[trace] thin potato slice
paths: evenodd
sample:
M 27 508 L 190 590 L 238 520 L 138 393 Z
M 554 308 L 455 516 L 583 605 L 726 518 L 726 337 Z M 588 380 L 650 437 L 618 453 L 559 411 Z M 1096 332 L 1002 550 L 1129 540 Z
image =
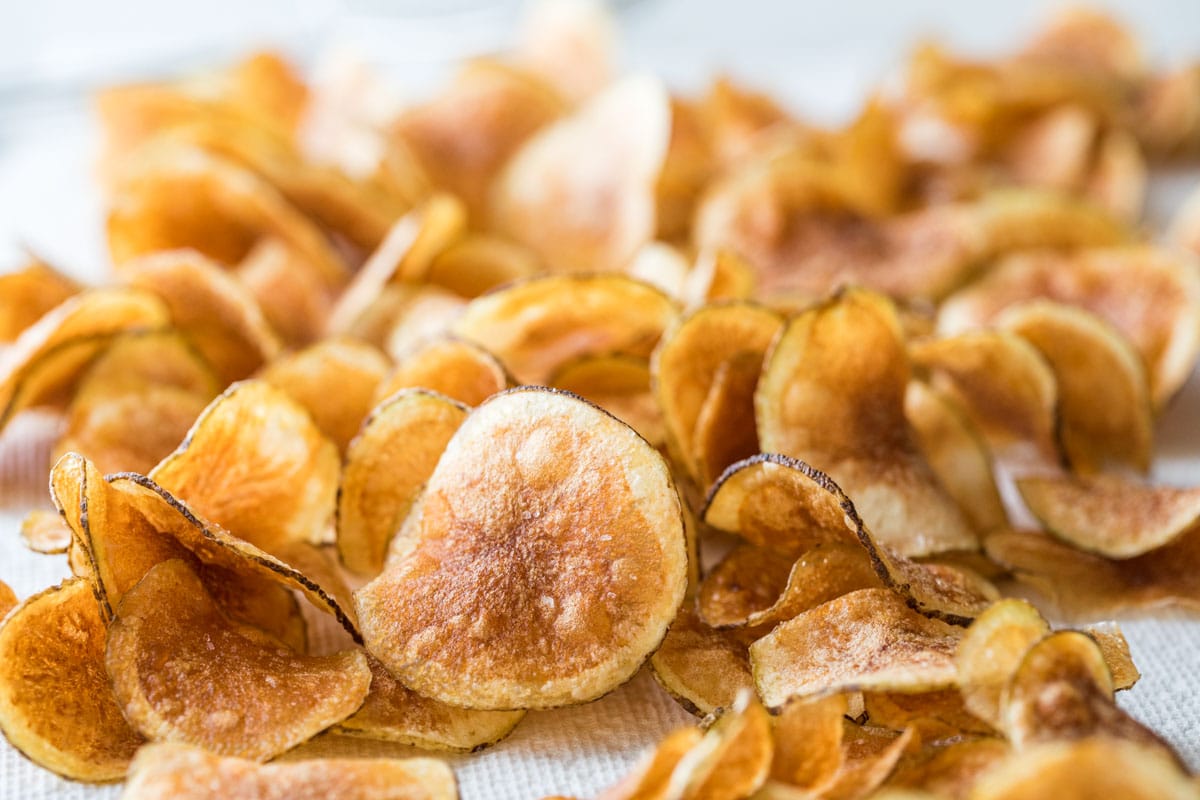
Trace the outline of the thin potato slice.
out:
M 1129 468 L 1144 473 L 1149 469 L 1153 444 L 1153 411 L 1144 366 L 1130 343 L 1104 320 L 1082 309 L 1041 301 L 1010 307 L 995 320 L 999 326 L 1017 333 L 1036 347 L 1054 372 L 1058 388 L 1059 438 L 1074 472 L 1090 474 L 1107 469 Z
M 580 356 L 617 353 L 648 356 L 678 312 L 674 302 L 658 289 L 622 275 L 543 276 L 500 289 L 471 301 L 452 327 L 452 333 L 488 349 L 501 360 L 517 380 L 526 383 L 543 383 L 562 365 Z
M 761 450 L 802 459 L 828 472 L 854 500 L 856 508 L 881 542 L 902 556 L 923 556 L 943 551 L 976 549 L 979 544 L 965 517 L 922 456 L 904 414 L 904 399 L 911 372 L 895 307 L 885 297 L 861 290 L 849 290 L 794 318 L 778 336 L 765 365 L 754 400 Z
M 344 452 L 373 406 L 378 387 L 388 371 L 389 363 L 385 356 L 372 346 L 352 339 L 339 337 L 325 339 L 304 350 L 289 354 L 268 364 L 259 374 L 259 378 L 280 389 L 307 410 L 318 428 Z
M 428 269 L 425 280 L 463 297 L 473 298 L 504 285 L 535 276 L 542 268 L 536 255 L 528 249 L 499 236 L 471 232 L 436 255 Z
M 671 124 L 669 97 L 661 84 L 649 75 L 630 76 L 606 89 L 569 116 L 538 132 L 513 156 L 497 179 L 491 195 L 490 220 L 497 231 L 534 250 L 551 271 L 613 271 L 626 267 L 641 246 L 652 239 L 656 228 L 656 183 L 667 153 Z
M 548 385 L 576 394 L 594 403 L 628 424 L 653 446 L 659 447 L 666 441 L 661 411 L 651 392 L 651 373 L 648 359 L 629 355 L 583 356 L 562 366 L 549 380 Z
M 888 787 L 921 789 L 931 794 L 921 796 L 958 799 L 968 797 L 971 789 L 980 776 L 1011 754 L 1011 747 L 1000 738 L 976 738 L 952 739 L 924 745 L 917 754 L 907 754 L 888 781 Z M 874 796 L 878 800 L 885 797 L 897 800 L 903 799 L 887 794 Z
M 1079 306 L 1103 318 L 1120 330 L 1135 346 L 1145 363 L 1155 408 L 1161 408 L 1189 376 L 1200 348 L 1200 275 L 1193 261 L 1172 251 L 1148 246 L 1092 249 L 1073 254 L 1031 253 L 1010 257 L 990 270 L 984 277 L 947 300 L 939 310 L 938 329 L 946 335 L 989 324 L 1001 311 L 1012 305 L 1039 297 Z
M 551 390 L 527 388 L 500 394 L 478 407 L 455 433 L 429 479 L 407 554 L 355 595 L 367 647 L 405 685 L 429 697 L 467 707 L 496 710 L 564 705 L 594 699 L 627 680 L 661 641 L 687 589 L 687 551 L 679 500 L 663 458 L 626 426 L 580 398 Z
M 30 256 L 25 267 L 19 270 L 0 275 L 0 343 L 14 342 L 23 331 L 47 313 L 80 291 L 79 285 L 36 257 Z
M 1101 651 L 1112 677 L 1114 691 L 1130 689 L 1140 678 L 1141 674 L 1133 660 L 1129 645 L 1118 623 L 1108 621 L 1087 627 L 1083 631 L 1094 640 Z
M 401 314 L 387 332 L 384 342 L 384 349 L 394 360 L 398 360 L 406 354 L 427 342 L 447 337 L 457 320 L 461 317 L 468 305 L 465 299 L 432 285 L 421 285 L 415 293 L 404 303 Z
M 148 738 L 199 745 L 213 753 L 265 760 L 285 751 L 351 715 L 367 696 L 372 675 L 362 652 L 348 651 L 325 657 L 299 656 L 257 630 L 231 621 L 222 612 L 194 572 L 183 561 L 173 560 L 157 564 L 124 596 L 108 635 L 106 668 L 119 704 L 129 721 Z
M 342 735 L 389 741 L 431 750 L 476 752 L 498 742 L 510 733 L 526 714 L 522 711 L 476 711 L 449 706 L 417 694 L 402 685 L 374 659 L 369 659 L 372 675 L 370 691 L 361 708 L 348 718 L 334 726 L 333 731 Z
M 864 692 L 864 706 L 870 723 L 901 731 L 921 721 L 948 726 L 955 731 L 972 734 L 993 735 L 997 730 L 967 710 L 962 692 L 957 688 L 917 694 L 909 694 L 886 692 Z
M 11 587 L 2 581 L 0 581 L 0 619 L 3 619 L 11 609 L 18 605 L 18 599 Z
M 259 239 L 234 269 L 235 278 L 248 289 L 255 298 L 266 320 L 279 334 L 285 343 L 293 347 L 301 347 L 316 341 L 324 330 L 333 305 L 336 287 L 329 284 L 313 266 L 281 239 L 271 237 Z
M 754 688 L 746 648 L 727 633 L 713 628 L 704 623 L 692 609 L 686 607 L 681 609 L 660 646 L 651 659 L 651 666 L 657 682 L 691 714 L 706 715 L 720 708 L 730 708 L 740 691 Z
M 1157 749 L 1132 742 L 1095 737 L 1075 742 L 1055 742 L 1032 747 L 1001 762 L 982 776 L 969 795 L 970 800 L 1086 800 L 1099 797 L 1121 797 L 1130 800 L 1192 800 L 1196 795 L 1196 785 L 1177 764 Z
M 714 800 L 736 800 L 752 795 L 768 778 L 774 747 L 770 717 L 752 692 L 742 691 L 731 707 L 724 710 L 697 744 L 682 758 L 671 776 L 667 791 L 668 797 L 703 798 Z
M 186 501 L 197 513 L 239 537 L 268 551 L 292 541 L 318 541 L 334 512 L 339 469 L 336 447 L 322 434 L 303 407 L 266 382 L 251 380 L 232 385 L 204 411 L 180 446 L 153 469 L 148 476 L 166 490 Z
M 20 533 L 23 542 L 31 551 L 43 554 L 57 554 L 66 553 L 72 541 L 71 530 L 57 511 L 36 509 L 29 512 L 22 520 Z
M 1009 679 L 1030 647 L 1050 633 L 1049 624 L 1032 605 L 1022 600 L 1009 598 L 996 602 L 974 621 L 959 644 L 956 656 L 959 686 L 966 710 L 998 730 L 1004 730 L 1003 706 L 1004 692 Z
M 896 593 L 886 589 L 863 589 L 840 597 L 785 622 L 750 647 L 751 665 L 759 694 L 770 708 L 779 708 L 792 698 L 820 696 L 841 691 L 867 690 L 927 692 L 955 685 L 954 653 L 963 630 L 912 611 Z
M 875 570 L 867 553 L 860 547 L 847 544 L 831 543 L 817 546 L 797 559 L 792 566 L 784 589 L 769 607 L 752 612 L 746 617 L 745 624 L 751 628 L 773 625 L 787 620 L 845 594 L 862 589 L 878 587 L 884 585 Z
M 143 738 L 128 725 L 109 687 L 104 668 L 105 622 L 88 582 L 74 578 L 25 600 L 0 626 L 0 729 L 11 743 L 38 765 L 76 781 L 101 782 L 120 780 Z
M 769 609 L 785 590 L 791 570 L 791 560 L 785 555 L 771 549 L 746 543 L 737 546 L 724 556 L 703 578 L 697 591 L 696 606 L 701 620 L 706 624 L 718 629 L 742 626 L 751 615 Z
M 697 418 L 690 450 L 694 456 L 698 479 L 703 486 L 710 486 L 729 465 L 758 453 L 758 433 L 753 412 L 755 392 L 762 369 L 762 360 L 758 354 L 743 353 L 721 364 L 714 375 L 711 387 Z
M 845 720 L 844 726 L 842 767 L 832 783 L 824 788 L 823 796 L 832 800 L 854 800 L 869 796 L 887 781 L 896 770 L 902 758 L 920 743 L 915 727 L 899 733 L 875 726 L 861 725 Z
M 672 774 L 681 760 L 703 738 L 703 732 L 698 727 L 688 727 L 676 730 L 669 734 L 650 752 L 645 755 L 622 780 L 600 793 L 597 800 L 664 800 L 667 796 L 668 785 Z
M 778 781 L 807 790 L 817 790 L 831 783 L 842 766 L 843 757 L 842 748 L 844 731 L 843 720 L 849 709 L 846 694 L 836 694 L 821 698 L 794 701 L 787 704 L 775 720 L 775 751 L 770 774 L 771 780 Z
M 611 9 L 603 4 L 587 2 L 535 2 L 526 10 L 513 56 L 517 63 L 531 70 L 551 83 L 568 101 L 579 102 L 599 91 L 609 84 L 617 72 L 617 29 Z
M 458 792 L 453 772 L 444 762 L 426 758 L 396 759 L 315 759 L 264 765 L 246 759 L 217 756 L 199 747 L 172 743 L 158 743 L 142 748 L 134 759 L 122 800 L 202 800 L 216 796 L 237 800 L 270 800 L 281 797 L 297 800 L 322 800 L 335 797 L 341 800 L 457 800 Z
M 411 388 L 396 394 L 374 410 L 348 448 L 338 496 L 337 515 L 337 546 L 343 565 L 357 573 L 376 576 L 382 568 L 390 540 L 401 526 L 451 438 L 467 417 L 468 409 L 443 395 Z
M 1068 476 L 1023 479 L 1017 483 L 1023 498 L 1032 512 L 1054 536 L 1082 550 L 1112 559 L 1127 559 L 1142 555 L 1185 537 L 1196 537 L 1200 518 L 1200 488 L 1180 488 L 1165 486 L 1148 486 L 1136 480 L 1115 475 L 1100 474 L 1088 477 Z
M 475 343 L 447 336 L 429 340 L 397 358 L 396 366 L 377 388 L 376 397 L 381 401 L 404 389 L 421 388 L 433 391 L 469 406 L 477 406 L 489 397 L 509 387 L 511 381 L 504 367 L 494 355 Z
M 267 322 L 257 301 L 248 289 L 216 263 L 193 251 L 182 250 L 153 253 L 121 264 L 119 270 L 123 282 L 157 294 L 167 306 L 174 327 L 182 331 L 217 373 L 223 384 L 243 379 L 279 353 L 282 344 Z

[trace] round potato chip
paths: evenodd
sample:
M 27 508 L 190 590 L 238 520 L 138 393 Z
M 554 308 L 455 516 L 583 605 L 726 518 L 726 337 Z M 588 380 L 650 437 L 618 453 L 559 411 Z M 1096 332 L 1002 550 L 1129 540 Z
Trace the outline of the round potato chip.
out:
M 501 237 L 488 234 L 470 232 L 461 240 L 449 246 L 434 258 L 425 277 L 427 281 L 463 297 L 474 298 L 503 285 L 531 277 L 542 270 L 539 260 L 531 250 Z
M 1007 598 L 992 605 L 971 624 L 958 647 L 956 658 L 959 686 L 966 709 L 998 730 L 1004 730 L 1003 709 L 1003 694 L 1009 679 L 1030 647 L 1050 632 L 1049 624 L 1031 604 L 1020 599 Z
M 687 583 L 687 550 L 679 500 L 663 458 L 629 427 L 578 397 L 532 386 L 497 395 L 474 411 L 454 435 L 430 477 L 405 555 L 355 595 L 367 647 L 404 684 L 424 695 L 460 706 L 496 710 L 555 706 L 592 700 L 626 681 L 660 643 L 683 598 Z
M 727 632 L 710 627 L 690 608 L 684 607 L 672 623 L 668 633 L 651 659 L 651 666 L 657 682 L 690 713 L 701 715 L 709 714 L 720 708 L 730 708 L 740 692 L 754 688 L 746 647 Z
M 436 392 L 469 406 L 479 405 L 487 398 L 507 388 L 512 381 L 498 359 L 482 347 L 472 342 L 446 336 L 425 341 L 409 351 L 398 356 L 396 366 L 377 388 L 376 398 L 381 401 L 403 389 L 422 388 Z
M 234 623 L 221 611 L 193 571 L 183 561 L 173 560 L 157 564 L 124 596 L 108 634 L 106 669 L 120 708 L 135 727 L 150 739 L 196 744 L 214 753 L 264 760 L 284 752 L 354 713 L 366 698 L 372 676 L 365 655 L 353 650 L 323 657 L 299 656 L 254 628 Z
M 740 693 L 732 706 L 722 710 L 702 739 L 682 758 L 671 776 L 667 789 L 667 797 L 710 798 L 714 800 L 736 800 L 750 796 L 766 781 L 770 770 L 774 746 L 770 717 L 753 693 L 747 690 Z
M 27 513 L 21 524 L 21 539 L 31 551 L 43 554 L 57 554 L 66 553 L 71 543 L 72 537 L 70 528 L 65 522 L 61 514 L 56 511 L 34 509 Z

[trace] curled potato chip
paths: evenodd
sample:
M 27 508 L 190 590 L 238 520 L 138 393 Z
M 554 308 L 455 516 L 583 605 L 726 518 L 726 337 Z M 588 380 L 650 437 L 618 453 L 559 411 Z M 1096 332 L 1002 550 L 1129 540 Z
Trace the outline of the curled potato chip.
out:
M 768 778 L 774 747 L 770 718 L 758 699 L 750 691 L 742 691 L 731 707 L 724 709 L 702 738 L 680 761 L 673 772 L 667 790 L 668 797 L 707 798 L 714 800 L 734 800 L 752 795 Z
M 366 697 L 372 676 L 364 654 L 352 650 L 324 657 L 299 656 L 253 628 L 233 622 L 222 612 L 194 572 L 182 561 L 171 559 L 155 566 L 123 597 L 108 635 L 106 668 L 122 712 L 140 732 L 152 739 L 197 744 L 214 753 L 264 760 L 279 754 L 354 713 Z
M 645 755 L 622 780 L 599 794 L 597 800 L 658 800 L 666 797 L 670 778 L 680 761 L 703 737 L 703 732 L 697 727 L 680 728 L 666 736 L 653 750 Z
M 491 396 L 509 387 L 510 380 L 504 367 L 497 358 L 482 347 L 472 342 L 447 336 L 426 341 L 398 358 L 396 366 L 380 384 L 376 391 L 376 398 L 381 401 L 404 389 L 422 388 L 436 392 L 469 406 L 478 405 Z
M 57 511 L 34 509 L 27 513 L 21 524 L 21 537 L 26 546 L 34 552 L 45 554 L 55 554 L 66 553 L 71 543 L 71 530 Z
M 578 395 L 594 403 L 628 424 L 653 446 L 658 447 L 663 444 L 665 435 L 661 412 L 651 392 L 651 375 L 648 358 L 619 354 L 613 355 L 584 356 L 562 366 L 549 380 L 549 385 Z
M 709 302 L 748 300 L 755 292 L 755 274 L 753 268 L 743 259 L 727 249 L 709 249 L 701 252 L 685 280 L 683 291 L 683 298 L 686 309 L 696 309 Z
M 78 284 L 55 270 L 47 264 L 31 256 L 24 268 L 0 276 L 0 343 L 13 342 L 27 328 L 48 312 L 81 290 Z
M 308 411 L 317 427 L 344 452 L 373 405 L 377 388 L 390 367 L 387 359 L 373 346 L 348 338 L 327 338 L 304 350 L 289 354 L 272 362 L 261 371 L 259 378 L 280 389 Z
M 339 469 L 336 447 L 320 432 L 305 409 L 266 381 L 251 380 L 233 385 L 212 403 L 196 421 L 181 445 L 151 471 L 149 477 L 163 488 L 186 501 L 197 513 L 241 538 L 268 551 L 289 541 L 317 541 L 333 514 Z
M 924 743 L 918 753 L 906 753 L 895 771 L 888 779 L 888 787 L 919 787 L 930 794 L 920 797 L 966 798 L 979 777 L 1009 755 L 1012 751 L 1007 743 L 997 738 L 983 737 Z M 885 797 L 894 800 L 902 800 L 902 796 L 885 793 L 872 796 L 878 800 Z
M 249 760 L 215 755 L 201 748 L 177 743 L 158 743 L 142 747 L 131 765 L 123 800 L 200 800 L 216 795 L 234 800 L 262 800 L 284 796 L 297 800 L 316 800 L 333 797 L 349 800 L 456 800 L 458 793 L 453 771 L 443 762 L 426 758 L 394 759 L 313 759 L 265 765 Z
M 671 123 L 669 97 L 660 83 L 648 75 L 629 76 L 592 98 L 571 115 L 539 131 L 516 152 L 497 179 L 491 195 L 490 218 L 495 229 L 535 251 L 551 271 L 609 271 L 623 268 L 655 233 L 655 185 L 667 152 Z
M 401 526 L 451 438 L 469 414 L 464 406 L 444 396 L 422 389 L 403 390 L 380 404 L 365 421 L 359 434 L 348 447 L 337 501 L 337 547 L 343 564 L 356 573 L 374 575 L 381 571 L 390 540 Z
M 450 706 L 417 694 L 402 685 L 374 659 L 369 659 L 372 675 L 370 691 L 360 709 L 332 728 L 335 732 L 344 735 L 396 742 L 426 749 L 474 752 L 494 744 L 509 734 L 526 714 L 521 711 L 476 711 Z
M 729 628 L 744 624 L 749 616 L 770 607 L 785 589 L 791 569 L 790 560 L 787 556 L 771 549 L 750 544 L 741 544 L 731 550 L 704 576 L 697 591 L 696 608 L 703 622 L 716 628 Z
M 687 552 L 679 500 L 662 457 L 626 426 L 580 398 L 551 390 L 527 388 L 502 393 L 476 408 L 453 436 L 428 481 L 407 553 L 355 596 L 368 649 L 407 686 L 427 696 L 464 707 L 499 710 L 579 703 L 601 695 L 628 679 L 659 644 L 683 597 L 687 581 Z
M 384 349 L 395 361 L 429 341 L 443 338 L 449 335 L 454 325 L 467 307 L 467 301 L 449 292 L 430 285 L 424 285 L 404 303 L 402 314 L 389 329 L 385 338 Z
M 680 611 L 650 662 L 656 681 L 689 712 L 698 715 L 708 714 L 719 708 L 730 708 L 741 690 L 754 688 L 746 648 L 726 632 L 709 627 L 692 609 L 685 606 Z
M 706 487 L 713 479 L 704 474 L 695 449 L 697 427 L 709 398 L 745 400 L 736 393 L 719 389 L 713 394 L 719 372 L 725 372 L 721 383 L 740 387 L 747 382 L 735 379 L 748 371 L 744 366 L 721 367 L 731 361 L 747 366 L 756 359 L 755 384 L 768 348 L 782 324 L 781 315 L 748 302 L 703 307 L 682 318 L 668 329 L 655 352 L 651 366 L 656 397 L 661 407 L 670 445 L 678 458 L 694 479 Z M 751 428 L 756 436 L 758 431 L 753 426 L 753 399 L 748 404 L 732 403 L 742 415 L 739 428 Z M 709 411 L 710 426 L 719 428 L 718 421 L 727 415 Z
M 758 434 L 752 411 L 755 393 L 762 370 L 762 361 L 757 354 L 743 353 L 724 362 L 718 367 L 708 394 L 697 418 L 690 450 L 694 455 L 700 485 L 710 486 L 729 465 L 758 453 Z
M 886 589 L 862 589 L 830 601 L 781 624 L 750 647 L 751 666 L 760 696 L 769 707 L 779 708 L 791 698 L 817 696 L 841 691 L 866 690 L 925 692 L 955 685 L 954 651 L 962 635 L 961 629 L 913 612 L 897 594 Z
M 266 319 L 286 343 L 295 347 L 307 345 L 318 339 L 325 327 L 333 302 L 334 291 L 315 269 L 284 242 L 276 238 L 265 238 L 259 240 L 237 265 L 235 271 L 236 277 L 255 297 Z
M 530 250 L 500 236 L 471 232 L 435 256 L 425 276 L 427 281 L 466 298 L 474 298 L 503 285 L 531 277 L 542 269 L 537 256 Z
M 622 275 L 578 275 L 535 278 L 500 289 L 471 301 L 452 327 L 452 332 L 487 349 L 499 358 L 519 382 L 544 383 L 558 367 L 582 355 L 619 353 L 647 356 L 678 313 L 674 302 L 658 289 Z
M 1114 690 L 1129 689 L 1140 679 L 1141 675 L 1133 660 L 1129 645 L 1118 623 L 1108 621 L 1087 627 L 1084 632 L 1094 640 L 1101 651 L 1112 678 Z
M 901 760 L 919 741 L 916 729 L 911 728 L 903 732 L 897 732 L 876 726 L 862 725 L 846 720 L 844 724 L 842 767 L 830 785 L 824 788 L 823 796 L 837 800 L 851 800 L 868 796 L 885 783 L 894 772 Z
M 981 614 L 971 625 L 960 643 L 955 657 L 958 674 L 958 682 L 965 707 L 969 712 L 998 730 L 1004 730 L 1004 693 L 1009 679 L 1030 647 L 1050 633 L 1049 624 L 1033 606 L 1026 601 L 1011 598 L 998 601 Z
M 864 692 L 864 705 L 869 723 L 903 731 L 918 721 L 944 724 L 959 732 L 986 735 L 995 733 L 995 729 L 967 710 L 962 692 L 958 689 L 954 688 L 924 693 L 910 694 L 887 692 Z
M 1073 742 L 1054 742 L 1031 747 L 1002 761 L 982 775 L 969 796 L 973 800 L 1078 800 L 1091 797 L 1123 797 L 1132 800 L 1183 800 L 1195 797 L 1196 790 L 1193 782 L 1170 758 L 1157 749 L 1136 743 L 1100 736 Z
M 989 324 L 1001 311 L 1011 305 L 1040 297 L 1083 307 L 1110 322 L 1130 340 L 1144 360 L 1155 407 L 1161 408 L 1189 376 L 1200 346 L 1200 276 L 1191 259 L 1169 250 L 1147 246 L 1090 249 L 1067 255 L 1036 252 L 1011 256 L 988 271 L 981 279 L 952 296 L 939 309 L 938 330 L 947 335 Z
M 173 326 L 180 329 L 216 372 L 224 384 L 246 378 L 260 366 L 277 355 L 281 346 L 278 337 L 267 322 L 254 296 L 238 281 L 216 264 L 198 253 L 189 251 L 169 251 L 154 253 L 125 262 L 118 267 L 124 282 L 157 294 L 168 308 Z
M 914 434 L 904 415 L 904 399 L 910 372 L 905 344 L 894 307 L 885 297 L 861 290 L 849 290 L 794 318 L 778 336 L 765 365 L 754 400 L 761 450 L 800 458 L 828 472 L 854 500 L 856 508 L 881 542 L 903 556 L 929 555 L 940 551 L 976 549 L 977 540 L 964 516 L 921 455 Z
M 843 720 L 849 709 L 846 694 L 834 694 L 826 697 L 789 702 L 775 719 L 775 750 L 770 773 L 771 779 L 804 789 L 817 790 L 831 783 L 842 766 Z
M 1185 489 L 1166 486 L 1148 486 L 1138 481 L 1116 475 L 1100 475 L 1086 477 L 1072 476 L 1026 478 L 1017 484 L 1028 507 L 1051 534 L 1080 549 L 1112 559 L 1127 559 L 1144 554 L 1185 537 L 1195 537 L 1197 525 L 1200 521 L 1200 488 Z
M 38 765 L 76 781 L 99 782 L 119 780 L 143 739 L 128 725 L 109 687 L 104 668 L 105 621 L 88 582 L 74 578 L 27 599 L 0 625 L 0 729 L 11 743 Z
M 1108 468 L 1131 468 L 1143 473 L 1149 468 L 1153 443 L 1153 411 L 1143 364 L 1130 343 L 1105 321 L 1082 309 L 1041 301 L 1009 307 L 997 319 L 997 324 L 1022 336 L 1036 347 L 1055 374 L 1058 392 L 1059 436 L 1065 453 L 1075 472 L 1092 473 Z

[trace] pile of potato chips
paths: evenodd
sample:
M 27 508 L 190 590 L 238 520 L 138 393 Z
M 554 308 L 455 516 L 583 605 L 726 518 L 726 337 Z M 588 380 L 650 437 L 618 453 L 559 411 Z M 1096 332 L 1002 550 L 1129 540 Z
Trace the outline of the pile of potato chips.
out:
M 1112 623 L 1055 631 L 1032 604 L 1000 595 L 1019 580 L 1058 618 L 1083 624 L 1129 608 L 1200 605 L 1200 490 L 1151 484 L 1153 426 L 1200 355 L 1200 191 L 1162 239 L 1139 227 L 1149 163 L 1200 156 L 1200 64 L 1159 72 L 1115 20 L 1081 9 L 1057 17 L 1017 53 L 973 62 L 930 43 L 915 49 L 902 81 L 874 95 L 846 128 L 826 130 L 798 120 L 770 98 L 719 78 L 702 98 L 672 96 L 653 76 L 616 74 L 611 22 L 592 5 L 543 5 L 514 51 L 468 62 L 428 102 L 387 113 L 369 74 L 310 86 L 272 53 L 179 82 L 112 87 L 98 96 L 113 282 L 83 287 L 38 260 L 0 280 L 0 427 L 49 412 L 50 491 L 57 511 L 31 510 L 20 534 L 34 552 L 65 555 L 73 577 L 21 602 L 0 583 L 0 730 L 29 759 L 74 781 L 128 781 L 124 797 L 455 798 L 454 773 L 438 759 L 268 761 L 318 735 L 367 737 L 431 750 L 472 751 L 501 741 L 529 711 L 589 702 L 630 680 L 647 661 L 662 687 L 705 721 L 669 735 L 604 799 L 1200 797 L 1200 785 L 1169 745 L 1113 703 L 1139 677 L 1122 634 Z M 333 647 L 315 645 L 309 627 L 326 619 L 341 628 Z

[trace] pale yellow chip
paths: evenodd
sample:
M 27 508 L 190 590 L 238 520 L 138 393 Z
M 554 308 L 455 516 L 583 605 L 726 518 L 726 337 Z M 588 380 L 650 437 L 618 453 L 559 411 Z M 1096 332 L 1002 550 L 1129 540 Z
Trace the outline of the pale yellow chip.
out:
M 1049 624 L 1033 606 L 1026 601 L 1010 598 L 996 602 L 974 621 L 959 644 L 956 656 L 958 682 L 965 706 L 968 711 L 997 730 L 1004 730 L 1004 693 L 1008 682 L 1029 647 L 1050 633 Z
M 473 298 L 504 285 L 531 277 L 541 271 L 541 263 L 533 251 L 499 236 L 469 231 L 461 240 L 450 245 L 437 254 L 429 266 L 425 277 L 428 282 L 446 289 L 462 297 Z
M 427 340 L 405 353 L 398 355 L 396 365 L 376 389 L 376 397 L 379 402 L 404 389 L 421 388 L 436 392 L 469 406 L 479 405 L 490 396 L 506 389 L 512 382 L 504 367 L 496 357 L 478 344 L 448 336 Z
M 717 709 L 731 707 L 739 692 L 754 688 L 746 647 L 728 633 L 710 627 L 690 608 L 684 607 L 672 623 L 662 643 L 652 657 L 650 663 L 657 682 L 690 713 L 702 715 L 711 713 Z
M 403 683 L 421 694 L 464 707 L 494 710 L 555 706 L 592 700 L 626 681 L 659 645 L 684 596 L 687 582 L 687 554 L 680 502 L 663 458 L 629 427 L 576 396 L 547 389 L 523 388 L 500 394 L 474 410 L 451 439 L 429 480 L 403 556 L 355 596 L 367 648 Z

